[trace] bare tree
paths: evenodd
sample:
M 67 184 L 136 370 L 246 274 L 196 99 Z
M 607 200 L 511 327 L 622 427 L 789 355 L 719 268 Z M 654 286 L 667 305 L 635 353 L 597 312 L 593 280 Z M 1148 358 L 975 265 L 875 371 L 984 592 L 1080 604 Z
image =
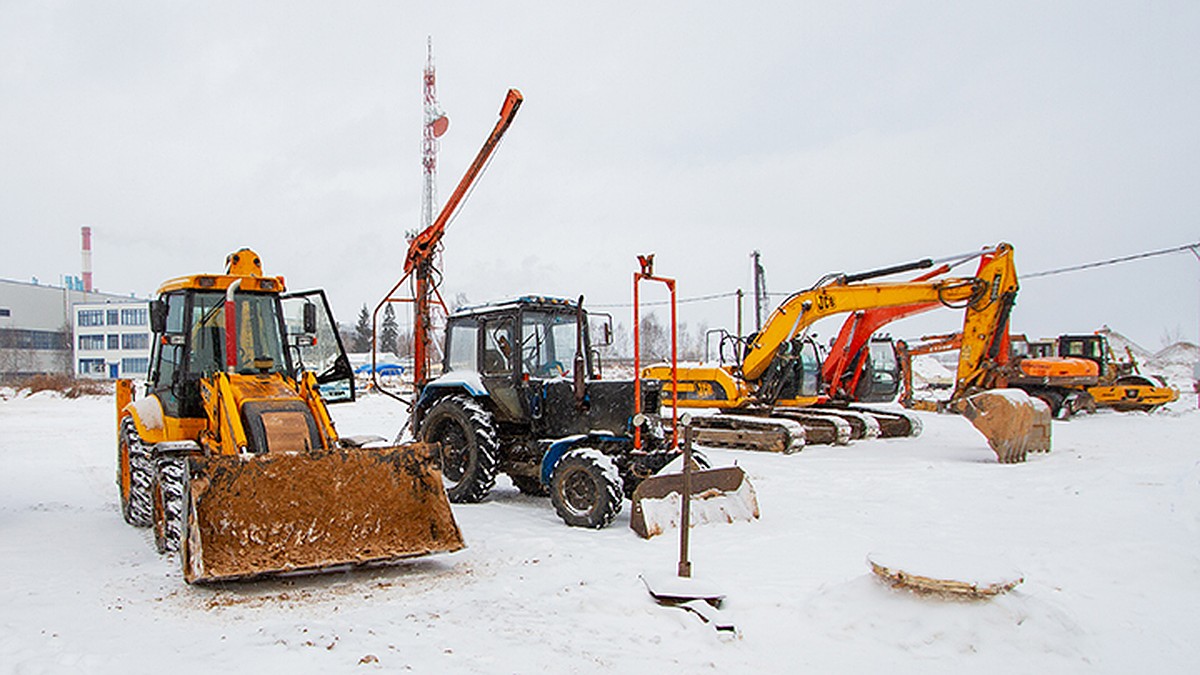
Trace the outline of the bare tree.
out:
M 651 312 L 642 318 L 640 322 L 640 344 L 642 360 L 646 362 L 663 361 L 670 358 L 670 349 L 671 345 L 669 331 L 660 321 L 655 313 Z
M 1161 348 L 1166 348 L 1185 340 L 1185 335 L 1180 325 L 1176 324 L 1173 329 L 1164 327 L 1160 338 Z

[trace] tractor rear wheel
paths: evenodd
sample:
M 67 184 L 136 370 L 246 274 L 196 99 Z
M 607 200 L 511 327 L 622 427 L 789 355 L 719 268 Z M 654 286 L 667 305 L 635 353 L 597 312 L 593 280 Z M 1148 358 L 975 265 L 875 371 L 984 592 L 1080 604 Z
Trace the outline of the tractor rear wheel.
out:
M 623 484 L 617 468 L 610 458 L 591 448 L 577 448 L 565 453 L 555 466 L 551 479 L 551 500 L 558 514 L 567 525 L 600 529 L 610 524 L 623 507 Z
M 152 523 L 152 514 L 151 491 L 154 469 L 149 452 L 140 439 L 136 426 L 131 416 L 126 416 L 121 419 L 118 453 L 118 462 L 119 472 L 118 481 L 121 509 L 125 522 L 137 527 L 149 527 Z
M 419 436 L 424 443 L 440 443 L 441 470 L 448 497 L 453 503 L 475 503 L 484 499 L 494 484 L 499 450 L 491 414 L 472 398 L 464 395 L 453 395 L 442 399 L 432 406 L 422 421 Z

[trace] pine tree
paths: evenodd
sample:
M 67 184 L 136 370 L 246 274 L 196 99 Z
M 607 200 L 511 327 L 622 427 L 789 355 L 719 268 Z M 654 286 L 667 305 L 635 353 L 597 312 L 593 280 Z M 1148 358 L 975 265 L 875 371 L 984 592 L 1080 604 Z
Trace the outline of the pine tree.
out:
M 398 329 L 395 314 L 392 303 L 388 303 L 385 308 L 381 331 L 381 341 L 380 350 L 398 355 Z
M 358 353 L 369 352 L 371 349 L 372 331 L 373 333 L 371 316 L 365 303 L 364 303 L 361 308 L 355 330 L 352 351 Z

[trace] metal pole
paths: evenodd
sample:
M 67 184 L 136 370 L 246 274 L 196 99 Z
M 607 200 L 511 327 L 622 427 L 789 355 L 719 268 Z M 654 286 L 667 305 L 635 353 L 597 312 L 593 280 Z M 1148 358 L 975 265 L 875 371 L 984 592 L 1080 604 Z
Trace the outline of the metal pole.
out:
M 1200 360 L 1199 360 L 1193 364 L 1193 388 L 1196 389 L 1196 385 L 1200 380 L 1196 379 L 1200 377 L 1200 364 Z M 1198 245 L 1194 245 L 1189 249 L 1196 258 L 1199 263 L 1200 261 L 1200 250 L 1198 250 Z M 1197 392 L 1197 407 L 1200 408 L 1200 389 Z M 1198 334 L 1198 346 L 1200 346 L 1200 334 Z
M 641 277 L 640 273 L 635 273 L 633 281 L 633 302 L 634 306 L 633 312 L 634 376 L 635 402 L 634 415 L 641 413 L 642 400 L 640 382 L 640 322 L 639 315 L 640 311 L 639 296 L 639 282 Z M 641 428 L 639 424 L 634 430 L 634 445 L 635 449 L 641 450 Z
M 678 565 L 678 577 L 691 578 L 692 567 L 689 556 L 690 506 L 690 499 L 692 487 L 692 428 L 689 424 L 684 427 L 683 459 L 684 463 L 683 474 L 683 493 L 680 530 L 680 557 Z

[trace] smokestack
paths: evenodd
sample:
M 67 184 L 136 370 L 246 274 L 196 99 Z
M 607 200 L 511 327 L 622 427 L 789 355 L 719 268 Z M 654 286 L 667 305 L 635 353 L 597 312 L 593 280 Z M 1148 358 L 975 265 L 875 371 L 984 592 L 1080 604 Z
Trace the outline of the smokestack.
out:
M 82 226 L 82 273 L 84 288 L 85 292 L 92 292 L 93 288 L 92 271 L 91 226 Z

